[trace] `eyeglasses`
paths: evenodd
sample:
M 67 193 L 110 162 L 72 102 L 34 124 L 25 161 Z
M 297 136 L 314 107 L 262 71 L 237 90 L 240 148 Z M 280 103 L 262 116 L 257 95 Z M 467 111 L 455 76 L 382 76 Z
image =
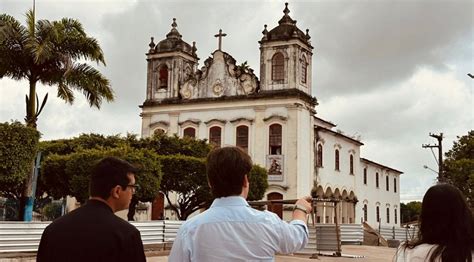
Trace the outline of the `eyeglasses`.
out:
M 138 184 L 133 184 L 135 185 L 126 185 L 124 186 L 125 188 L 130 187 L 132 191 L 133 194 L 137 192 L 135 191 L 138 191 L 140 188 Z

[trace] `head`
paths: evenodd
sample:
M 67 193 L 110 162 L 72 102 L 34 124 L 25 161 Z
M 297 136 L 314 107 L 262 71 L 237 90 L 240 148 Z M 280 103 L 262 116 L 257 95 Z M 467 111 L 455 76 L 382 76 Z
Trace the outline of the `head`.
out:
M 118 158 L 112 157 L 107 157 L 103 159 L 93 168 L 90 181 L 90 196 L 93 198 L 99 198 L 107 202 L 114 212 L 129 208 L 128 207 L 135 190 L 135 174 L 137 173 L 137 169 L 127 162 Z
M 440 255 L 444 261 L 459 261 L 466 261 L 467 256 L 470 256 L 473 245 L 474 237 L 473 218 L 465 199 L 460 191 L 454 186 L 447 184 L 438 184 L 428 189 L 422 201 L 422 208 L 419 223 L 420 228 L 418 240 L 415 245 L 423 243 L 434 244 L 438 244 L 440 248 L 436 249 L 433 253 L 433 258 Z
M 249 155 L 241 149 L 237 147 L 224 147 L 211 151 L 207 157 L 207 171 L 208 181 L 213 195 L 217 198 L 231 196 L 241 195 L 246 199 L 249 188 L 248 175 L 252 167 L 252 161 Z

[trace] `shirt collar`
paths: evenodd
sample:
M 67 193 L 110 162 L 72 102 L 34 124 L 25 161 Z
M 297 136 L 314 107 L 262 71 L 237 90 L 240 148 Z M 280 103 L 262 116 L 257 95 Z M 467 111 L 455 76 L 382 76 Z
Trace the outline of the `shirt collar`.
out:
M 243 197 L 239 196 L 228 196 L 230 197 L 226 197 L 216 198 L 213 202 L 211 206 L 212 209 L 212 207 L 231 206 L 249 206 L 247 202 Z

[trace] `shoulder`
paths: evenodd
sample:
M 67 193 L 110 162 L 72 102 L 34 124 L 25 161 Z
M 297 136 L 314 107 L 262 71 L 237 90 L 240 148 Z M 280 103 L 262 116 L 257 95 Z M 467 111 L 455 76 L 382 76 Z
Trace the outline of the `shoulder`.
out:
M 419 262 L 425 261 L 431 254 L 431 253 L 437 246 L 438 245 L 426 244 L 425 243 L 416 246 L 412 248 L 406 247 L 403 245 L 398 249 L 397 254 L 398 261 L 402 261 Z

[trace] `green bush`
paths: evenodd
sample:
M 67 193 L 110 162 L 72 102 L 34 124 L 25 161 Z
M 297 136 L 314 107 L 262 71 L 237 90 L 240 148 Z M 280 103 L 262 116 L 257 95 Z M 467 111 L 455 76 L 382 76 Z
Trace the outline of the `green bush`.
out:
M 11 123 L 0 123 L 0 196 L 19 198 L 23 190 L 37 152 L 38 143 L 40 134 L 37 130 L 25 126 L 19 122 L 16 121 Z
M 253 165 L 248 177 L 250 185 L 249 193 L 247 199 L 249 201 L 260 200 L 264 197 L 265 191 L 266 191 L 268 187 L 267 170 L 264 168 L 257 165 Z
M 140 185 L 140 189 L 136 194 L 139 200 L 144 202 L 153 200 L 158 193 L 161 180 L 161 166 L 157 155 L 153 152 L 149 150 L 140 150 L 124 147 L 105 150 L 92 149 L 79 151 L 65 156 L 51 155 L 46 158 L 43 165 L 43 173 L 41 178 L 47 189 L 45 191 L 56 198 L 63 197 L 67 195 L 74 196 L 81 203 L 85 202 L 89 196 L 89 188 L 90 174 L 93 167 L 101 159 L 107 156 L 113 156 L 118 157 L 130 162 L 139 169 L 139 173 L 135 175 L 136 183 Z

